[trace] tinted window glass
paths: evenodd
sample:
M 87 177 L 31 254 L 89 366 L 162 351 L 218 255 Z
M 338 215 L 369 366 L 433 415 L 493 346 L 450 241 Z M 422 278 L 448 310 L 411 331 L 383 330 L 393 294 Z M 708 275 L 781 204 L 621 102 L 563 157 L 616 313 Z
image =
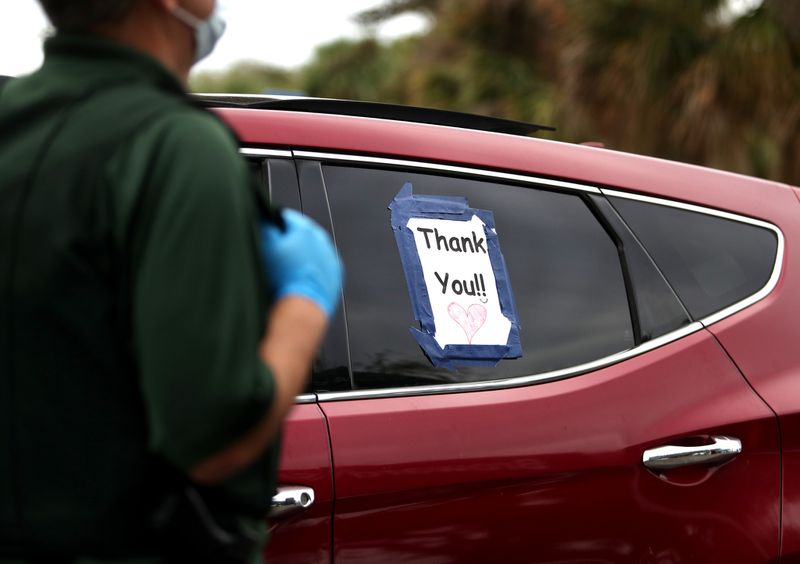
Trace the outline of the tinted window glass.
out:
M 264 183 L 263 170 L 263 159 L 258 159 L 248 158 L 246 162 L 258 184 L 259 187 L 262 187 Z
M 639 322 L 639 334 L 640 342 L 645 342 L 666 334 L 690 323 L 691 320 L 688 313 L 653 261 L 609 202 L 602 196 L 590 196 L 597 211 L 618 239 L 624 253 L 623 267 L 627 269 L 636 307 L 635 319 Z
M 700 319 L 742 300 L 760 290 L 770 278 L 774 265 L 777 249 L 776 235 L 768 229 L 705 214 L 622 198 L 610 198 L 611 202 L 640 239 L 694 318 Z
M 581 364 L 633 347 L 631 320 L 617 247 L 579 196 L 466 179 L 383 170 L 325 166 L 324 172 L 337 242 L 347 269 L 345 296 L 354 384 L 359 388 L 369 388 L 495 379 L 534 374 Z M 520 317 L 523 358 L 502 361 L 494 368 L 460 368 L 456 371 L 433 368 L 408 330 L 419 325 L 415 320 L 387 207 L 405 182 L 411 182 L 417 195 L 466 196 L 471 207 L 492 210 Z
M 294 162 L 288 159 L 270 159 L 268 162 L 265 175 L 268 183 L 268 193 L 270 201 L 274 207 L 289 207 L 295 209 L 301 209 L 300 195 L 297 174 Z

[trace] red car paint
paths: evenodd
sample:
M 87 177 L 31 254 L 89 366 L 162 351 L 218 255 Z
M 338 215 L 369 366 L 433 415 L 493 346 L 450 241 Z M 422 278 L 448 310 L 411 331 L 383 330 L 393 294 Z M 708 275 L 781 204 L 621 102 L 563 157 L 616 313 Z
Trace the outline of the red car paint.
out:
M 598 372 L 546 385 L 479 393 L 330 403 L 325 405 L 336 459 L 337 508 L 334 541 L 336 562 L 540 562 L 740 562 L 766 561 L 776 555 L 780 520 L 780 458 L 776 423 L 770 410 L 752 391 L 713 338 L 703 331 L 655 351 Z M 688 437 L 703 437 L 715 434 L 733 434 L 747 445 L 747 455 L 728 464 L 696 474 L 669 472 L 657 477 L 641 466 L 642 450 Z
M 281 561 L 290 562 L 328 562 L 331 551 L 331 523 L 333 508 L 333 483 L 328 431 L 324 416 L 317 404 L 302 404 L 295 406 L 285 421 L 282 444 L 281 465 L 278 480 L 281 485 L 301 485 L 313 488 L 316 496 L 314 504 L 306 512 L 269 521 L 270 541 L 265 555 L 267 562 Z
M 712 325 L 709 329 L 717 338 L 757 392 L 769 405 L 779 417 L 783 452 L 783 524 L 782 549 L 783 561 L 800 563 L 800 404 L 797 400 L 800 396 L 800 344 L 798 338 L 798 315 L 800 311 L 800 293 L 796 291 L 800 282 L 800 271 L 797 266 L 800 255 L 800 205 L 791 196 L 791 191 L 770 196 L 769 201 L 772 207 L 767 217 L 782 230 L 786 238 L 785 267 L 777 287 L 770 296 L 738 314 Z
M 271 562 L 686 562 L 800 562 L 800 293 L 800 189 L 709 169 L 590 147 L 438 126 L 345 116 L 228 108 L 217 110 L 237 132 L 244 146 L 368 155 L 522 173 L 643 194 L 723 210 L 772 223 L 785 235 L 781 278 L 770 294 L 748 308 L 650 352 L 569 379 L 501 390 L 375 399 L 357 399 L 298 406 L 286 426 L 281 483 L 314 486 L 318 500 L 312 509 L 276 526 L 268 553 Z M 738 436 L 744 451 L 728 463 L 653 473 L 642 465 L 643 450 L 667 444 L 700 444 L 713 435 Z

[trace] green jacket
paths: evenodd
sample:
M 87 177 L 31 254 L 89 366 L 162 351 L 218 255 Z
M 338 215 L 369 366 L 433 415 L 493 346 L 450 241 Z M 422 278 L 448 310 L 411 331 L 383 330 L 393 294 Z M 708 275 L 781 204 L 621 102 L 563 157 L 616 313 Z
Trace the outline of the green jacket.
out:
M 257 234 L 258 203 L 255 185 L 230 133 L 209 113 L 193 105 L 176 79 L 154 60 L 125 46 L 94 37 L 61 35 L 46 41 L 44 66 L 34 74 L 8 82 L 0 92 L 0 557 L 47 553 L 105 557 L 151 554 L 153 542 L 148 520 L 162 476 L 151 470 L 156 456 L 184 472 L 242 435 L 266 415 L 273 399 L 273 378 L 257 355 L 269 305 Z M 260 461 L 216 491 L 233 516 L 265 514 L 274 488 L 278 447 L 276 443 Z

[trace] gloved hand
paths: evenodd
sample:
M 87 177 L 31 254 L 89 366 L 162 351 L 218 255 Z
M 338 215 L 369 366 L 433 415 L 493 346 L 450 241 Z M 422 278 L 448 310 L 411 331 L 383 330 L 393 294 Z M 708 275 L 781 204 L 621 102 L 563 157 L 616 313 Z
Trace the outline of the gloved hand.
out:
M 295 210 L 285 209 L 281 212 L 284 225 L 284 230 L 272 223 L 265 222 L 261 224 L 262 247 L 268 279 L 274 292 L 275 300 L 291 295 L 303 296 L 315 302 L 325 313 L 330 318 L 339 303 L 343 277 L 343 269 L 330 237 L 321 227 Z

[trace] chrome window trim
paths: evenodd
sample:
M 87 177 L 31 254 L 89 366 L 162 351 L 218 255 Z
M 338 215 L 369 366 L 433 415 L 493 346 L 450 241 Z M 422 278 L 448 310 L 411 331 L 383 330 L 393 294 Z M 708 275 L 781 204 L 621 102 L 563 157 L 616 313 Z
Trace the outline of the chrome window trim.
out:
M 600 190 L 605 196 L 622 198 L 632 200 L 699 213 L 768 229 L 776 235 L 777 243 L 775 263 L 770 277 L 765 285 L 755 293 L 717 312 L 698 320 L 703 326 L 707 327 L 740 311 L 752 305 L 761 300 L 771 293 L 777 285 L 781 275 L 784 258 L 785 239 L 783 233 L 777 226 L 767 222 L 736 214 L 695 205 L 654 197 L 607 189 Z
M 777 240 L 776 260 L 772 275 L 765 286 L 755 294 L 721 311 L 636 347 L 581 365 L 544 373 L 499 380 L 355 391 L 322 392 L 315 395 L 318 402 L 394 398 L 469 392 L 492 391 L 557 381 L 610 366 L 656 349 L 695 333 L 720 320 L 746 308 L 767 296 L 776 286 L 782 270 L 784 247 L 784 237 L 782 231 L 775 225 L 759 220 L 715 209 L 658 198 L 570 182 L 539 178 L 533 176 L 419 161 L 366 156 L 362 155 L 296 150 L 291 152 L 295 158 L 384 165 L 429 171 L 441 171 L 486 178 L 494 178 L 541 186 L 549 186 L 576 191 L 630 199 L 672 207 L 719 217 L 768 229 L 775 233 Z
M 472 176 L 507 180 L 529 184 L 543 185 L 596 194 L 601 194 L 601 190 L 597 187 L 569 182 L 533 177 L 529 175 L 525 175 L 458 166 L 419 161 L 346 154 L 305 151 L 293 151 L 294 157 L 315 160 L 327 160 L 371 164 L 379 164 L 407 168 L 450 172 Z
M 296 396 L 294 403 L 297 404 L 311 404 L 317 402 L 317 395 L 313 393 L 309 394 L 304 394 Z
M 324 402 L 401 397 L 469 392 L 488 391 L 518 387 L 549 382 L 564 379 L 594 370 L 606 367 L 650 351 L 682 338 L 703 329 L 703 324 L 695 322 L 672 332 L 647 342 L 635 348 L 624 351 L 581 365 L 554 371 L 532 375 L 498 380 L 410 387 L 355 391 L 333 392 L 322 392 L 317 394 L 318 400 Z
M 287 150 L 279 150 L 255 148 L 249 148 L 245 147 L 240 149 L 240 155 L 251 157 L 264 157 L 287 158 L 292 159 L 292 152 Z

